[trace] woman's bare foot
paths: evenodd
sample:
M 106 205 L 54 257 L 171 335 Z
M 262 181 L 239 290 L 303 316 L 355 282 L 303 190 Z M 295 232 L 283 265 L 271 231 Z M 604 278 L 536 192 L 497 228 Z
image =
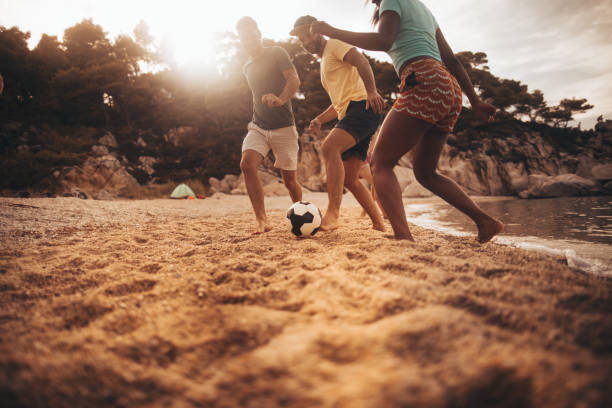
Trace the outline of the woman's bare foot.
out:
M 504 225 L 501 221 L 491 218 L 491 219 L 477 225 L 478 229 L 478 234 L 477 241 L 481 243 L 485 243 L 491 240 L 495 236 L 502 232 L 504 229 Z
M 385 230 L 385 225 L 382 223 L 373 223 L 373 229 L 379 231 L 384 232 Z
M 386 238 L 397 240 L 406 240 L 410 241 L 415 242 L 415 241 L 411 234 L 409 232 L 408 235 L 399 234 L 391 235 L 385 235 Z
M 395 234 L 394 238 L 397 240 L 404 240 L 415 241 L 411 233 L 407 233 L 409 234 Z
M 264 233 L 269 231 L 273 228 L 267 223 L 267 220 L 257 220 L 257 225 L 256 229 L 253 233 L 253 235 L 256 235 Z

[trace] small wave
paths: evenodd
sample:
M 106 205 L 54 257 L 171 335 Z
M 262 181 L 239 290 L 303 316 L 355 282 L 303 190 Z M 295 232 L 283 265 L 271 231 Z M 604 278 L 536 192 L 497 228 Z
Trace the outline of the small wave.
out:
M 529 236 L 524 237 L 514 236 L 497 236 L 491 241 L 498 244 L 509 246 L 526 250 L 535 251 L 566 259 L 568 266 L 582 270 L 588 273 L 603 276 L 612 277 L 612 262 L 602 262 L 602 260 L 576 253 L 578 248 L 581 253 L 583 248 L 592 247 L 598 247 L 602 244 L 593 244 L 586 242 L 567 242 L 555 240 L 550 240 Z M 420 227 L 441 232 L 448 235 L 460 237 L 470 236 L 472 234 L 456 228 L 454 223 L 442 221 L 431 217 L 433 205 L 427 204 L 412 204 L 406 207 L 407 217 L 409 222 Z
M 409 217 L 408 219 L 411 223 L 424 228 L 439 231 L 452 236 L 467 236 L 471 234 L 456 229 L 450 226 L 453 224 L 443 222 L 432 218 L 425 214 L 420 215 L 415 217 Z
M 500 244 L 527 250 L 535 251 L 548 254 L 554 256 L 562 257 L 566 259 L 568 266 L 579 269 L 592 274 L 612 277 L 612 267 L 599 260 L 577 255 L 576 249 L 558 248 L 564 245 L 562 241 L 543 241 L 535 237 L 523 237 L 501 236 L 493 238 L 493 242 Z M 585 245 L 589 245 L 587 242 Z
M 574 250 L 569 249 L 565 251 L 565 255 L 567 260 L 570 267 L 578 268 L 594 274 L 603 276 L 612 277 L 612 269 L 610 265 L 607 265 L 598 260 L 582 258 L 577 256 Z

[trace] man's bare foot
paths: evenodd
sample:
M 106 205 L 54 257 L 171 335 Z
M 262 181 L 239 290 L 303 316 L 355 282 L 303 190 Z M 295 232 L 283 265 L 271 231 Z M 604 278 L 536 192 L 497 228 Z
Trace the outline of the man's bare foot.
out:
M 264 220 L 257 220 L 257 225 L 256 229 L 253 233 L 253 235 L 256 235 L 264 233 L 269 231 L 273 228 Z
M 478 227 L 478 234 L 477 241 L 481 243 L 485 243 L 491 240 L 495 236 L 502 232 L 504 229 L 504 225 L 501 221 L 497 220 L 491 218 L 491 219 L 477 225 Z
M 385 230 L 385 225 L 382 223 L 373 223 L 373 229 L 379 231 L 384 232 Z
M 360 216 L 361 217 L 365 217 L 367 214 L 365 210 L 362 210 Z
M 320 229 L 322 231 L 330 231 L 335 230 L 339 228 L 339 225 L 338 216 L 334 216 L 330 214 L 327 214 L 323 217 Z

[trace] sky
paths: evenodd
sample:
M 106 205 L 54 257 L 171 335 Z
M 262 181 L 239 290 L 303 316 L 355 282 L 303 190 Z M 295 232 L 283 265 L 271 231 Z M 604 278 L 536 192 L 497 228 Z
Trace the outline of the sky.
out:
M 586 114 L 575 117 L 584 129 L 593 128 L 597 115 L 612 120 L 612 1 L 605 0 L 422 0 L 434 13 L 447 40 L 454 51 L 482 51 L 488 55 L 490 71 L 498 77 L 518 80 L 534 89 L 542 90 L 549 105 L 557 105 L 562 98 L 585 98 L 596 107 Z M 87 18 L 93 18 L 94 23 L 101 25 L 111 39 L 120 34 L 132 34 L 135 26 L 144 20 L 158 43 L 172 44 L 178 64 L 191 64 L 214 58 L 214 33 L 232 30 L 240 17 L 250 15 L 257 21 L 264 36 L 276 40 L 286 39 L 295 19 L 301 15 L 310 14 L 340 28 L 358 31 L 370 31 L 371 4 L 366 6 L 364 0 L 174 0 L 170 1 L 140 0 L 0 0 L 0 25 L 7 27 L 16 26 L 31 33 L 30 47 L 34 47 L 43 33 L 57 36 L 61 40 L 65 29 Z M 370 53 L 374 58 L 389 61 L 385 53 Z

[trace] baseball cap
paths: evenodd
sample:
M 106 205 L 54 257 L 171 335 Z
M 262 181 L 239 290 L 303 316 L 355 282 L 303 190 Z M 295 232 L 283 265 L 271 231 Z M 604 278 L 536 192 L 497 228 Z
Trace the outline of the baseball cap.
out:
M 308 15 L 307 15 L 299 17 L 294 23 L 294 27 L 289 34 L 293 36 L 297 35 L 297 31 L 300 27 L 309 25 L 314 22 L 318 21 L 315 17 Z

